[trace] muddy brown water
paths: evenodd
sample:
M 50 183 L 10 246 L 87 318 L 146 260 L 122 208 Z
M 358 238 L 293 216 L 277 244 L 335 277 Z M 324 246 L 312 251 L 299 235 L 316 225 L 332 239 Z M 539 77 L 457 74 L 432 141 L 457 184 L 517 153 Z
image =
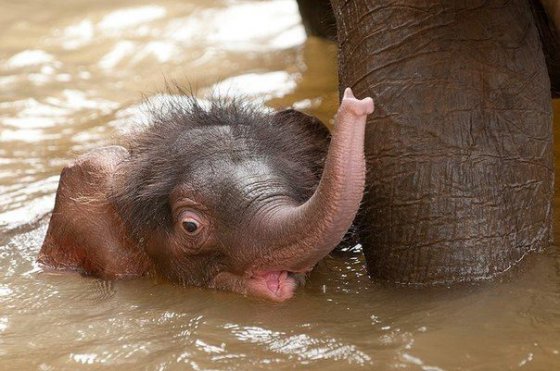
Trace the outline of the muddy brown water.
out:
M 46 227 L 62 165 L 88 149 L 117 142 L 130 127 L 130 119 L 143 95 L 160 93 L 166 79 L 190 85 L 199 96 L 214 89 L 245 95 L 271 107 L 296 106 L 329 121 L 337 106 L 336 49 L 331 43 L 305 37 L 294 1 L 83 1 L 0 1 L 0 370 L 53 369 L 271 369 L 303 366 L 313 369 L 406 369 L 417 370 L 560 369 L 560 256 L 558 247 L 560 212 L 555 212 L 556 244 L 495 281 L 450 288 L 420 289 L 387 287 L 368 280 L 360 253 L 325 259 L 311 275 L 308 283 L 290 302 L 274 304 L 223 292 L 179 287 L 149 279 L 110 282 L 68 274 L 42 273 L 34 264 Z M 560 160 L 560 119 L 555 120 L 556 157 Z M 555 209 L 560 210 L 560 196 L 556 194 Z M 560 117 L 560 102 L 555 103 L 556 114 Z

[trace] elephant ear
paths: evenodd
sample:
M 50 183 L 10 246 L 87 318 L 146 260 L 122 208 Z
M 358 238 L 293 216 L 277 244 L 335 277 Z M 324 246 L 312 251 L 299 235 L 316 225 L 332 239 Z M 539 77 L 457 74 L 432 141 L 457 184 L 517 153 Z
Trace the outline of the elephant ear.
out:
M 285 109 L 274 114 L 273 123 L 279 125 L 288 125 L 303 128 L 307 136 L 325 144 L 328 145 L 330 138 L 330 132 L 324 123 L 316 117 L 293 109 Z
M 290 181 L 301 201 L 307 200 L 313 193 L 321 178 L 330 140 L 330 132 L 318 118 L 293 109 L 286 109 L 272 114 L 270 123 L 273 130 L 265 129 L 263 143 L 267 143 L 267 153 L 274 153 L 273 157 L 282 162 L 278 166 Z
M 283 129 L 280 133 L 282 134 L 278 141 L 279 148 L 290 149 L 289 159 L 297 159 L 296 173 L 299 173 L 302 164 L 306 163 L 315 176 L 317 183 L 321 176 L 331 137 L 329 130 L 318 118 L 293 109 L 286 109 L 275 113 L 272 119 L 273 125 Z

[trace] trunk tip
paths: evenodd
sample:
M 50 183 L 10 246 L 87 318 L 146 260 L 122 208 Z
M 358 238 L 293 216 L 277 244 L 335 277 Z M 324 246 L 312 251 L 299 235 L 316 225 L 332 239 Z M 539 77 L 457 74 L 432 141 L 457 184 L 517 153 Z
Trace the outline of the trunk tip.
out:
M 343 99 L 355 99 L 355 97 L 351 88 L 349 87 L 348 87 L 344 90 Z
M 355 97 L 350 87 L 347 87 L 344 92 L 343 99 L 343 103 L 346 103 L 347 106 L 352 108 L 352 111 L 357 115 L 368 115 L 374 113 L 374 103 L 372 97 L 367 97 L 361 100 Z

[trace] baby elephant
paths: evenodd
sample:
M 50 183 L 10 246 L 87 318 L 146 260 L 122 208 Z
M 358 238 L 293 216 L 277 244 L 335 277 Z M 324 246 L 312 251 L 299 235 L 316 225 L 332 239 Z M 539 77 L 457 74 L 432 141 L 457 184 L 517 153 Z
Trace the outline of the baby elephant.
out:
M 329 144 L 329 133 L 318 119 L 293 110 L 266 113 L 252 106 L 233 101 L 215 100 L 206 106 L 189 97 L 167 96 L 162 106 L 150 113 L 150 126 L 131 138 L 127 149 L 117 146 L 101 148 L 83 155 L 62 171 L 54 209 L 38 261 L 49 269 L 71 270 L 108 279 L 153 274 L 181 284 L 226 290 L 281 301 L 289 299 L 304 276 L 341 241 L 356 215 L 364 191 L 365 165 L 363 146 L 366 117 L 374 108 L 372 98 L 356 99 L 348 87 L 336 116 L 336 125 Z

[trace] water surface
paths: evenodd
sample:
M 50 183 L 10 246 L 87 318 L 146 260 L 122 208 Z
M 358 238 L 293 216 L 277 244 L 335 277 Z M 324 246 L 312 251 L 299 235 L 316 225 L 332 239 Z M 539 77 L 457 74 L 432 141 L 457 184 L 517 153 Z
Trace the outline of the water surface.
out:
M 244 95 L 276 109 L 292 105 L 316 115 L 328 123 L 337 108 L 336 49 L 332 43 L 306 38 L 293 1 L 84 1 L 0 1 L 0 244 L 0 369 L 73 370 L 77 368 L 222 369 L 291 368 L 304 365 L 312 369 L 337 370 L 354 368 L 440 370 L 534 369 L 545 370 L 560 369 L 560 255 L 556 245 L 543 254 L 533 256 L 512 273 L 493 282 L 451 288 L 417 289 L 386 287 L 368 280 L 360 253 L 326 258 L 311 275 L 308 283 L 290 302 L 274 304 L 223 292 L 174 286 L 151 279 L 109 282 L 75 275 L 38 272 L 33 264 L 46 230 L 62 165 L 90 148 L 119 142 L 130 126 L 130 118 L 141 98 L 162 92 L 166 80 L 189 86 L 199 95 L 214 89 Z M 555 123 L 555 142 L 560 143 L 560 120 Z M 555 226 L 559 232 L 560 216 L 556 211 Z M 560 196 L 556 194 L 555 209 L 560 210 Z M 560 104 L 556 103 L 556 112 L 560 118 Z M 560 158 L 558 143 L 555 157 Z

